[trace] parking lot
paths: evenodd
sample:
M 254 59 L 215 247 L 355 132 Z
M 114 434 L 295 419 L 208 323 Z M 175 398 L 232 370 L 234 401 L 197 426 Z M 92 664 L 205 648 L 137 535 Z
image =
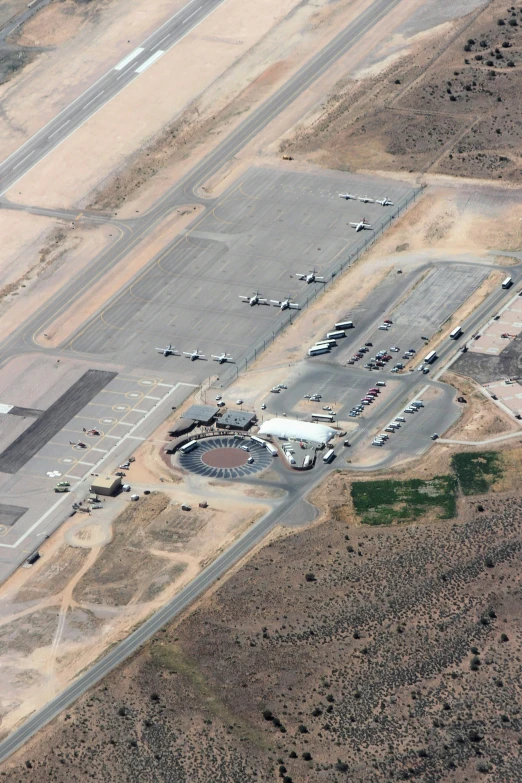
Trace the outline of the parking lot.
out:
M 482 353 L 490 355 L 499 355 L 508 345 L 510 340 L 514 339 L 518 335 L 522 329 L 522 298 L 518 297 L 510 302 L 508 306 L 501 311 L 497 320 L 491 320 L 480 334 L 479 339 L 472 342 L 469 346 L 469 351 L 477 353 Z
M 328 279 L 341 262 L 363 245 L 371 232 L 353 230 L 348 223 L 367 217 L 377 232 L 396 207 L 341 200 L 338 192 L 355 191 L 381 197 L 384 191 L 398 205 L 413 191 L 407 185 L 364 178 L 334 172 L 322 174 L 300 174 L 268 169 L 251 169 L 239 184 L 229 189 L 212 209 L 194 223 L 150 263 L 148 267 L 105 308 L 73 337 L 67 348 L 90 356 L 158 370 L 166 360 L 190 382 L 199 382 L 212 373 L 207 363 L 211 355 L 227 351 L 237 362 L 254 347 L 271 339 L 280 322 L 296 315 L 270 305 L 249 306 L 241 301 L 240 295 L 249 296 L 258 291 L 266 299 L 282 300 L 290 296 L 303 307 L 321 283 L 306 284 L 295 276 L 313 269 Z M 180 351 L 202 350 L 207 359 L 191 362 L 180 356 L 163 357 L 154 350 L 171 342 Z M 222 368 L 223 374 L 233 372 L 231 365 Z
M 522 415 L 522 386 L 519 380 L 512 381 L 508 379 L 495 381 L 485 384 L 484 387 L 490 395 L 495 395 L 502 404 L 510 411 L 516 415 Z

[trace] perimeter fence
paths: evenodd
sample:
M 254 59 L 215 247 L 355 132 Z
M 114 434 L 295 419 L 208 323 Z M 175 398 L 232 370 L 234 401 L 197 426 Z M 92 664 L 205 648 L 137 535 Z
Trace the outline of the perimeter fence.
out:
M 292 324 L 297 315 L 311 304 L 321 295 L 340 273 L 357 261 L 362 254 L 366 252 L 390 225 L 419 196 L 426 186 L 422 185 L 405 196 L 401 200 L 378 228 L 370 233 L 362 232 L 367 235 L 362 237 L 358 246 L 339 263 L 335 268 L 328 272 L 324 283 L 313 290 L 301 301 L 299 311 L 289 311 L 287 317 L 282 319 L 278 326 L 272 330 L 244 357 L 236 363 L 235 368 L 236 372 L 235 377 L 248 368 L 285 329 Z M 346 312 L 342 313 L 339 318 L 347 316 Z

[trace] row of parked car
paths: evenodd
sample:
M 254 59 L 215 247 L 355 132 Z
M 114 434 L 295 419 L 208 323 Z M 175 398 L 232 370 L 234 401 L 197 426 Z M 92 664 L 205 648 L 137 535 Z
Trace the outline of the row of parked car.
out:
M 401 415 L 395 417 L 395 419 L 386 426 L 383 433 L 375 437 L 372 442 L 372 445 L 382 447 L 389 438 L 388 433 L 393 433 L 400 429 L 402 424 L 406 423 L 406 418 Z M 418 400 L 412 402 L 409 406 L 404 409 L 404 413 L 413 414 L 424 407 L 422 400 Z
M 356 417 L 360 415 L 363 411 L 365 407 L 371 405 L 380 393 L 380 387 L 386 386 L 386 384 L 383 380 L 376 383 L 376 387 L 370 388 L 365 396 L 363 397 L 358 405 L 353 407 L 349 414 L 350 417 Z

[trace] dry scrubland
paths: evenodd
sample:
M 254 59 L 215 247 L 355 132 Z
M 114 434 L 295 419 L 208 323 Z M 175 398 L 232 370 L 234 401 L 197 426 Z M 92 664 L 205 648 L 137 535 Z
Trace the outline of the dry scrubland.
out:
M 522 172 L 522 5 L 510 6 L 500 0 L 495 0 L 483 10 L 455 23 L 455 28 L 440 37 L 429 38 L 383 73 L 360 81 L 347 80 L 338 84 L 319 111 L 282 142 L 281 150 L 333 168 L 420 171 L 485 178 L 502 178 L 510 182 L 520 182 Z
M 414 779 L 437 782 L 475 780 L 518 781 L 522 720 L 520 709 L 520 567 L 521 563 L 520 498 L 515 491 L 520 448 L 505 453 L 504 476 L 500 477 L 491 454 L 479 459 L 493 484 L 493 492 L 479 497 L 460 495 L 458 521 L 435 518 L 409 526 L 365 527 L 355 521 L 345 474 L 334 474 L 320 494 L 330 499 L 325 520 L 309 530 L 269 543 L 181 623 L 165 628 L 147 646 L 10 760 L 2 770 L 3 781 L 65 781 L 222 781 L 384 781 Z M 462 473 L 462 490 L 473 490 L 478 473 Z M 449 470 L 449 456 L 430 468 Z M 425 462 L 416 475 L 426 476 Z

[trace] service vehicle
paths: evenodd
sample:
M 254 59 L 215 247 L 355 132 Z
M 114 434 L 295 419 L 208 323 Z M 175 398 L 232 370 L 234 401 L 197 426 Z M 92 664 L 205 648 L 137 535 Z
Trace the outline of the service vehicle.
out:
M 400 422 L 406 423 L 406 419 L 405 418 L 401 416 L 397 416 L 396 418 L 395 416 L 395 421 Z
M 410 407 L 419 408 L 425 407 L 422 400 L 411 401 Z

